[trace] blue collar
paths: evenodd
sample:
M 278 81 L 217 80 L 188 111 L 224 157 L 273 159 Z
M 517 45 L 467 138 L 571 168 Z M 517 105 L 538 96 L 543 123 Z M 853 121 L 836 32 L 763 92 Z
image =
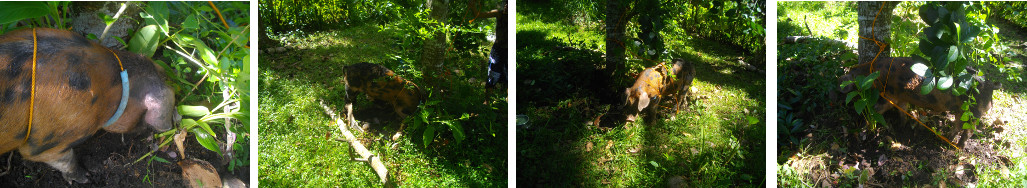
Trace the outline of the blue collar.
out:
M 122 87 L 122 94 L 118 109 L 112 117 L 108 120 L 106 122 L 103 126 L 105 128 L 114 123 L 123 113 L 126 107 L 129 96 L 129 82 L 127 73 L 124 69 L 120 72 L 122 83 L 121 81 Z

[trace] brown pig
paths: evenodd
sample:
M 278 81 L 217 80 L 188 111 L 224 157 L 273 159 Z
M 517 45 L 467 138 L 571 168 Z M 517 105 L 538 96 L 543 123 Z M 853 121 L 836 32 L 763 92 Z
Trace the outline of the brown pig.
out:
M 907 106 L 911 104 L 918 107 L 927 109 L 934 113 L 952 112 L 957 117 L 953 126 L 963 134 L 962 138 L 958 141 L 958 146 L 963 146 L 965 142 L 972 135 L 972 131 L 960 129 L 963 123 L 958 117 L 962 114 L 961 104 L 968 99 L 967 95 L 958 96 L 954 95 L 949 91 L 933 90 L 926 95 L 920 95 L 921 85 L 924 78 L 913 72 L 911 68 L 915 62 L 913 58 L 905 57 L 895 57 L 878 60 L 872 67 L 874 71 L 880 71 L 880 76 L 875 80 L 874 87 L 884 92 L 884 96 L 903 109 L 908 110 Z M 981 77 L 974 76 L 974 80 L 980 83 L 977 91 L 971 90 L 970 93 L 976 97 L 976 105 L 970 107 L 970 111 L 977 117 L 983 117 L 991 107 L 994 91 L 1001 88 L 1001 83 L 984 81 Z M 871 66 L 854 67 L 843 79 L 851 79 L 858 75 L 869 75 Z M 883 113 L 895 107 L 882 97 L 875 106 L 879 113 Z M 968 68 L 969 74 L 976 74 L 976 70 Z M 949 137 L 954 140 L 955 134 Z M 852 90 L 850 87 L 843 90 Z
M 109 132 L 124 133 L 134 129 L 137 124 L 145 124 L 158 131 L 170 130 L 180 118 L 174 105 L 174 93 L 166 83 L 168 79 L 163 70 L 146 57 L 126 51 L 110 50 L 73 32 L 62 30 L 38 28 L 35 32 L 37 36 L 37 60 L 33 63 L 33 29 L 16 30 L 0 36 L 0 153 L 16 150 L 27 160 L 43 162 L 58 170 L 68 182 L 88 183 L 87 173 L 76 160 L 73 148 L 87 140 L 101 128 Z M 103 126 L 116 112 L 122 99 L 122 85 L 119 65 L 114 53 L 119 58 L 129 76 L 130 93 L 123 114 L 109 126 Z M 36 79 L 34 96 L 30 94 L 33 64 L 37 66 L 35 74 Z M 29 132 L 29 110 L 33 110 L 32 126 Z M 34 109 L 30 109 L 30 100 L 34 100 Z
M 674 59 L 673 64 L 668 68 L 664 63 L 651 67 L 647 68 L 641 73 L 632 87 L 625 89 L 625 99 L 622 107 L 623 113 L 626 117 L 628 122 L 634 122 L 638 113 L 646 109 L 652 103 L 658 105 L 663 96 L 669 96 L 674 97 L 675 103 L 674 110 L 676 113 L 684 100 L 682 95 L 686 94 L 691 85 L 695 75 L 695 70 L 691 62 L 688 62 L 681 59 Z M 655 112 L 657 108 L 649 108 L 650 117 Z
M 416 111 L 421 101 L 425 99 L 423 92 L 417 85 L 397 75 L 392 71 L 381 65 L 363 62 L 344 67 L 343 81 L 346 88 L 346 95 L 345 108 L 347 112 L 347 120 L 353 127 L 355 122 L 353 114 L 353 103 L 358 93 L 362 93 L 366 94 L 367 98 L 374 101 L 382 101 L 390 104 L 394 112 L 402 119 Z M 398 131 L 393 139 L 397 139 L 400 134 Z

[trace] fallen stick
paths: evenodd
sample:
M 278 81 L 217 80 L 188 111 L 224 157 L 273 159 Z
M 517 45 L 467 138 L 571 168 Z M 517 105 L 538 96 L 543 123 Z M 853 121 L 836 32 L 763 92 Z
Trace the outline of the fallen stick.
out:
M 386 184 L 388 180 L 387 176 L 389 172 L 382 162 L 381 158 L 368 151 L 364 145 L 358 141 L 356 137 L 348 130 L 344 120 L 336 116 L 334 110 L 328 107 L 323 100 L 319 100 L 319 104 L 324 108 L 326 113 L 336 122 L 336 125 L 341 131 L 345 141 L 351 144 L 352 147 L 363 159 L 353 159 L 355 160 L 369 163 L 380 179 L 381 183 Z

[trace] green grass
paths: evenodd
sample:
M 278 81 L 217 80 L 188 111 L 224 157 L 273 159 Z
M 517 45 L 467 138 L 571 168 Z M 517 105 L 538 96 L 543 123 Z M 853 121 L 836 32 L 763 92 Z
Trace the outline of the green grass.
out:
M 323 99 L 339 112 L 343 109 L 344 87 L 341 83 L 342 66 L 363 61 L 383 64 L 402 76 L 415 82 L 421 80 L 405 64 L 393 59 L 417 59 L 405 56 L 394 41 L 403 34 L 368 26 L 362 26 L 338 31 L 285 35 L 278 37 L 290 51 L 276 54 L 261 54 L 259 76 L 259 169 L 261 186 L 278 187 L 376 187 L 383 186 L 369 165 L 351 159 L 355 154 L 348 143 L 335 141 L 334 138 L 342 137 L 339 130 L 318 104 L 318 100 Z M 506 131 L 488 132 L 485 125 L 469 122 L 464 124 L 467 139 L 459 144 L 452 142 L 448 132 L 442 133 L 427 147 L 423 146 L 420 132 L 407 130 L 404 137 L 397 141 L 382 139 L 383 135 L 370 132 L 358 136 L 363 144 L 375 155 L 381 156 L 389 171 L 389 175 L 399 186 L 424 187 L 494 187 L 507 185 Z M 467 74 L 454 74 L 448 87 L 478 96 L 466 100 L 484 101 L 484 90 L 480 81 L 484 79 L 484 71 L 485 57 L 478 53 L 451 52 L 447 60 L 454 69 L 463 69 Z M 498 97 L 492 107 L 482 105 L 472 109 L 505 109 L 505 97 Z M 457 99 L 445 98 L 440 95 L 429 100 L 443 100 L 439 107 L 444 108 Z M 478 114 L 473 119 L 504 111 L 449 112 Z M 397 150 L 388 148 L 393 143 L 400 144 Z M 505 112 L 498 118 L 505 125 Z M 506 130 L 505 126 L 495 126 L 495 130 Z M 386 129 L 396 129 L 394 124 Z
M 596 117 L 611 112 L 615 109 L 628 82 L 635 81 L 629 73 L 637 73 L 644 67 L 656 64 L 629 56 L 628 73 L 606 81 L 595 69 L 604 66 L 604 32 L 587 26 L 575 25 L 568 21 L 561 21 L 561 11 L 546 10 L 543 5 L 519 5 L 517 35 L 518 106 L 517 113 L 527 115 L 530 121 L 527 127 L 517 129 L 518 185 L 570 186 L 651 187 L 666 186 L 671 179 L 682 180 L 683 184 L 704 187 L 723 185 L 757 186 L 764 182 L 764 116 L 765 112 L 764 75 L 746 70 L 736 61 L 742 51 L 737 47 L 687 36 L 674 26 L 664 31 L 671 58 L 682 58 L 695 63 L 697 74 L 692 85 L 700 91 L 694 95 L 697 99 L 678 114 L 676 120 L 666 119 L 651 123 L 637 122 L 624 126 L 620 125 L 610 128 L 602 128 L 591 125 Z M 750 125 L 749 118 L 757 121 Z

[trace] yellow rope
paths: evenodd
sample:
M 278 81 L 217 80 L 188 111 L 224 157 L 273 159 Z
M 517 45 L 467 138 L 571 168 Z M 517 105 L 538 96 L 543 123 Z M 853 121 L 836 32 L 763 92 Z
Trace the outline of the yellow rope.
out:
M 119 64 L 119 69 L 120 67 L 121 71 L 125 71 L 124 70 L 121 60 L 120 62 L 120 58 L 115 54 L 117 53 L 113 52 L 110 48 L 104 48 L 106 49 L 114 55 L 114 56 L 118 62 Z
M 37 29 L 33 28 L 33 54 L 32 59 L 33 63 L 32 66 L 32 70 L 30 90 L 30 107 L 28 119 L 28 125 L 27 132 L 25 138 L 25 142 L 28 142 L 28 138 L 30 137 L 32 124 L 33 120 L 34 102 L 35 91 L 37 55 L 37 41 L 36 30 Z
M 885 96 L 883 92 L 879 95 L 891 104 L 900 111 L 904 113 L 912 119 L 913 119 L 921 125 L 929 130 L 937 136 L 958 150 L 960 149 L 960 148 L 951 142 L 951 141 L 937 133 L 932 128 L 928 127 L 918 119 L 914 117 L 903 109 L 895 104 L 895 103 L 886 97 Z M 967 139 L 969 138 L 965 138 L 963 139 Z

